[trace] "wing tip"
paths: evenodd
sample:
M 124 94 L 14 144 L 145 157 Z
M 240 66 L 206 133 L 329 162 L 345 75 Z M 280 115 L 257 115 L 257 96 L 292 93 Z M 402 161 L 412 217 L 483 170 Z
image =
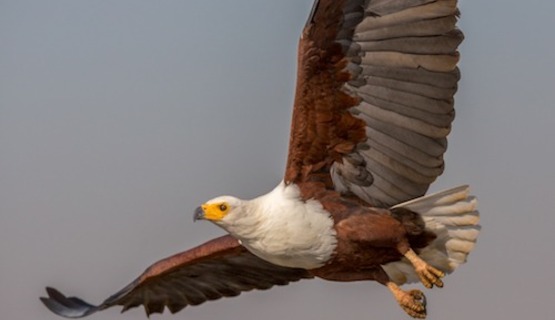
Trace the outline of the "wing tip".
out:
M 39 297 L 40 301 L 51 311 L 56 314 L 68 318 L 79 318 L 84 317 L 93 313 L 99 310 L 99 307 L 90 304 L 78 298 L 74 297 L 67 297 L 60 292 L 56 289 L 51 287 L 46 287 L 46 291 L 49 297 Z

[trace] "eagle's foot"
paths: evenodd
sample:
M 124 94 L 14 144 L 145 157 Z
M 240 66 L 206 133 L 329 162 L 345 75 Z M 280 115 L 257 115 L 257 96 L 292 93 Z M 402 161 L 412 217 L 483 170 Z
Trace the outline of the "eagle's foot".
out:
M 417 267 L 416 266 L 416 271 L 422 283 L 428 288 L 432 288 L 434 285 L 441 288 L 445 285 L 441 279 L 444 275 L 443 272 L 427 264 Z
M 398 300 L 399 304 L 407 314 L 414 318 L 421 319 L 426 318 L 426 299 L 424 294 L 419 290 L 412 290 L 407 292 L 403 292 L 404 294 Z
M 424 294 L 419 290 L 404 291 L 395 284 L 390 281 L 387 285 L 390 290 L 401 307 L 407 314 L 414 318 L 421 319 L 426 318 L 426 299 Z
M 410 250 L 405 253 L 405 257 L 411 262 L 414 267 L 416 272 L 424 286 L 431 289 L 434 285 L 441 288 L 444 284 L 441 278 L 445 276 L 445 273 L 430 265 L 419 257 L 413 250 Z

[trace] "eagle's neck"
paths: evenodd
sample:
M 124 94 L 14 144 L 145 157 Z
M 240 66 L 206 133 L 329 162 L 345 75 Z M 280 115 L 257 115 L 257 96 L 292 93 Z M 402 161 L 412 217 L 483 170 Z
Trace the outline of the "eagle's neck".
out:
M 337 241 L 335 234 L 334 223 L 330 215 L 317 200 L 303 201 L 300 197 L 299 188 L 294 184 L 287 185 L 282 182 L 272 191 L 249 202 L 245 209 L 244 219 L 228 230 L 231 234 L 238 238 L 245 247 L 254 254 L 265 260 L 281 266 L 310 269 L 320 267 L 328 261 L 335 250 Z

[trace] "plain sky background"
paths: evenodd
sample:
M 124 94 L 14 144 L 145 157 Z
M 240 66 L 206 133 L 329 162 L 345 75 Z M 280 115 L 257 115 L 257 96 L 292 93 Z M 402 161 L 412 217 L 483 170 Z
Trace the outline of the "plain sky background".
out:
M 38 302 L 47 284 L 96 304 L 128 283 L 154 261 L 223 234 L 220 229 L 209 223 L 192 223 L 193 208 L 220 193 L 249 198 L 270 190 L 281 179 L 285 163 L 294 86 L 297 41 L 313 0 L 155 1 L 0 0 L 0 319 L 60 319 Z M 479 199 L 483 230 L 468 263 L 446 278 L 446 288 L 427 290 L 430 319 L 554 319 L 555 287 L 555 188 L 555 44 L 554 1 L 470 0 L 458 3 L 463 14 L 459 24 L 467 36 L 461 48 L 462 79 L 456 98 L 457 113 L 446 158 L 446 171 L 432 187 L 433 191 L 468 183 Z M 321 319 L 408 319 L 387 290 L 376 283 L 334 283 L 315 280 L 188 308 L 176 315 L 154 315 L 151 319 Z M 96 320 L 119 319 L 146 319 L 142 309 L 134 309 L 120 316 L 116 307 L 90 317 Z

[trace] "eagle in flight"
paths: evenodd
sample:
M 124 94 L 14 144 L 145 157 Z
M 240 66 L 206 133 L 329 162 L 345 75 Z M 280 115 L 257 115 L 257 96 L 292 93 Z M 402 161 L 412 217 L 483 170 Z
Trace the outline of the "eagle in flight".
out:
M 76 297 L 67 297 L 53 288 L 47 288 L 48 297 L 41 297 L 42 302 L 54 313 L 69 318 L 80 318 L 119 304 L 124 310 L 143 305 L 147 315 L 163 312 L 166 307 L 173 314 L 186 307 L 256 289 L 263 290 L 303 279 L 319 278 L 332 281 L 376 281 L 387 287 L 403 310 L 414 318 L 426 318 L 426 298 L 420 290 L 404 291 L 400 285 L 418 281 L 428 288 L 444 286 L 442 278 L 465 262 L 476 241 L 480 229 L 475 197 L 469 196 L 467 185 L 430 195 L 425 195 L 429 186 L 444 170 L 443 156 L 454 115 L 453 100 L 460 74 L 457 65 L 459 58 L 457 48 L 464 37 L 456 25 L 459 13 L 456 0 L 316 0 L 299 41 L 297 84 L 293 110 L 288 158 L 283 180 L 270 192 L 248 201 L 229 196 L 216 197 L 199 206 L 194 213 L 194 220 L 207 220 L 224 229 L 228 234 L 157 262 L 127 286 L 98 305 L 92 305 Z

